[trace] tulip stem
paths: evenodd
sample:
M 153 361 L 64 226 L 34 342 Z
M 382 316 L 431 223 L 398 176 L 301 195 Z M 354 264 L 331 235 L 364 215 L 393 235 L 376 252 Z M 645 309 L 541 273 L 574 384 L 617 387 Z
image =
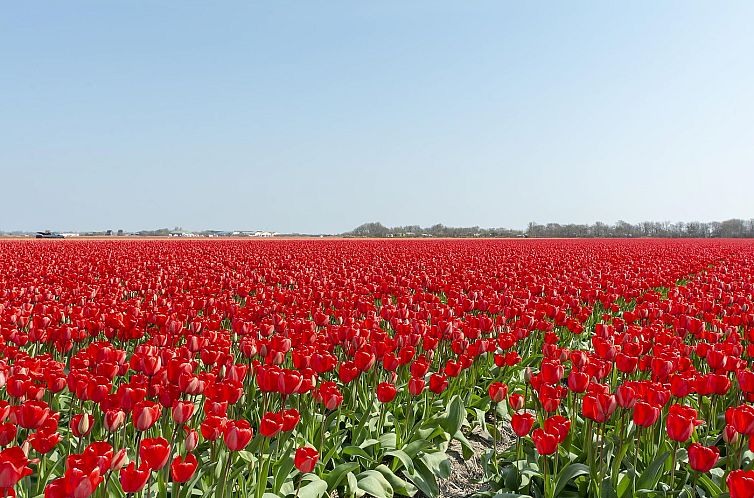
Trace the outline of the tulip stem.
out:
M 603 422 L 598 430 L 598 436 L 600 447 L 600 459 L 599 463 L 600 467 L 598 474 L 598 484 L 599 494 L 601 497 L 601 493 L 604 476 L 606 472 L 607 468 L 606 463 L 604 459 L 605 445 L 605 436 L 606 422 Z
M 737 458 L 737 469 L 741 469 L 742 458 L 744 450 L 744 446 L 745 442 L 743 437 L 739 437 L 740 442 L 739 443 L 738 453 Z
M 670 487 L 672 491 L 674 485 L 674 481 L 676 462 L 676 455 L 678 448 L 679 443 L 676 440 L 673 444 L 671 459 L 671 474 Z
M 295 493 L 294 498 L 298 498 L 301 486 L 303 479 L 303 474 L 301 474 L 298 481 Z
M 135 445 L 135 449 L 136 457 L 135 455 L 136 462 L 136 466 L 140 465 L 139 464 L 139 447 L 142 434 L 142 432 L 138 430 L 136 437 Z
M 494 423 L 493 430 L 493 452 L 494 466 L 496 473 L 499 473 L 498 460 L 498 455 L 497 450 L 498 452 L 497 437 L 498 430 L 497 413 L 497 403 L 493 403 L 493 425 Z
M 636 488 L 638 472 L 638 457 L 640 445 L 641 431 L 641 427 L 637 425 L 636 430 L 636 446 L 634 450 L 634 457 L 633 480 L 633 484 L 632 488 L 633 492 L 632 496 L 636 496 Z
M 227 488 L 226 487 L 228 475 L 231 464 L 233 453 L 234 452 L 228 449 L 228 456 L 225 463 L 223 470 L 222 479 L 220 483 L 220 492 L 218 498 L 224 498 L 226 493 Z

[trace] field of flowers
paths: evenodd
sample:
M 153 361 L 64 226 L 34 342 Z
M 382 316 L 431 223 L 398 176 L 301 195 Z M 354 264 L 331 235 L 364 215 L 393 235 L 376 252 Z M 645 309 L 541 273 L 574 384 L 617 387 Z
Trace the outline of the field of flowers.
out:
M 475 489 L 487 497 L 665 496 L 754 497 L 754 305 L 754 242 L 695 240 L 516 240 L 44 241 L 0 241 L 0 496 L 95 497 L 115 496 L 276 498 L 440 496 L 440 483 L 450 475 L 449 444 L 459 444 L 464 457 L 478 459 L 484 473 Z M 480 456 L 469 441 L 473 433 L 493 441 Z M 505 447 L 495 443 L 505 434 L 514 434 L 515 443 Z

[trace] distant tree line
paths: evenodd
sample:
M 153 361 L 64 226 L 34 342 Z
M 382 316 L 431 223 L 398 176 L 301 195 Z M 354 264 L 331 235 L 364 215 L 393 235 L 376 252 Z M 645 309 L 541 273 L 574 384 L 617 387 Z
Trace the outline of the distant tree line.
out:
M 360 237 L 375 237 L 379 238 L 390 237 L 512 237 L 521 236 L 523 231 L 500 228 L 460 227 L 449 227 L 439 224 L 424 228 L 417 225 L 402 226 L 389 228 L 377 222 L 363 224 L 351 231 L 343 234 L 343 236 Z
M 556 223 L 540 224 L 531 221 L 526 230 L 517 230 L 504 228 L 450 227 L 439 224 L 428 227 L 421 227 L 417 225 L 401 226 L 389 228 L 378 222 L 366 223 L 342 235 L 349 237 L 399 238 L 404 237 L 457 237 L 461 238 L 486 237 L 512 238 L 517 237 L 548 238 L 640 238 L 644 237 L 667 238 L 754 238 L 754 220 L 731 219 L 720 222 L 642 222 L 634 225 L 621 220 L 614 224 L 599 222 L 592 224 L 560 224 Z
M 643 222 L 635 224 L 619 221 L 613 225 L 597 222 L 593 225 L 548 223 L 544 225 L 531 222 L 525 232 L 528 237 L 563 237 L 586 238 L 636 238 L 645 237 L 668 238 L 749 238 L 754 237 L 754 219 L 745 220 L 737 219 L 732 219 L 720 222 Z

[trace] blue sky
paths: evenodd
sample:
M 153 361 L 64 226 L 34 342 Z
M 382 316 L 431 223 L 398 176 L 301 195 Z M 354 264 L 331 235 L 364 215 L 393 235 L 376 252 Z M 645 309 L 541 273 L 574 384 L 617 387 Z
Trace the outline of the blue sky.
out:
M 635 1 L 623 2 L 382 1 L 378 2 L 121 1 L 10 2 L 0 11 L 0 230 L 189 228 L 244 229 L 335 233 L 368 221 L 398 224 L 525 227 L 529 221 L 554 222 L 715 220 L 754 217 L 754 49 L 754 2 Z

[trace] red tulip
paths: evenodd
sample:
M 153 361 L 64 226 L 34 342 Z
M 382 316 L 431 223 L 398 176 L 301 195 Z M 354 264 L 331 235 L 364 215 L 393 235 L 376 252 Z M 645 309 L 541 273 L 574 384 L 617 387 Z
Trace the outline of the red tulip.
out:
M 494 403 L 498 403 L 502 401 L 506 398 L 508 389 L 507 385 L 501 382 L 495 382 L 489 385 L 488 392 L 491 399 Z
M 313 471 L 319 458 L 319 454 L 316 449 L 309 447 L 301 447 L 296 450 L 294 461 L 296 468 L 303 473 L 308 473 Z
M 193 477 L 198 466 L 198 462 L 196 457 L 192 453 L 188 453 L 185 458 L 180 456 L 176 456 L 170 467 L 172 478 L 174 482 L 182 483 L 187 481 Z
M 27 466 L 29 462 L 27 456 L 20 447 L 14 446 L 0 451 L 0 490 L 7 490 L 14 487 L 23 477 L 32 474 L 32 469 Z
M 640 401 L 635 404 L 633 412 L 633 420 L 636 425 L 644 428 L 652 426 L 659 419 L 660 409 L 657 407 L 641 401 Z
M 62 441 L 63 437 L 61 434 L 55 431 L 45 431 L 41 429 L 29 435 L 27 439 L 34 450 L 41 454 L 46 454 L 50 452 Z
M 186 435 L 184 441 L 184 446 L 187 452 L 191 452 L 197 447 L 198 443 L 198 432 L 194 429 L 184 426 L 184 431 L 185 429 Z
M 118 471 L 123 468 L 126 464 L 127 460 L 127 453 L 124 447 L 113 454 L 110 463 L 110 471 Z
M 754 498 L 754 471 L 733 470 L 726 479 L 726 483 L 728 487 L 730 498 Z
M 75 437 L 84 437 L 88 435 L 93 427 L 94 423 L 94 417 L 89 414 L 77 414 L 72 417 L 71 422 L 71 428 L 72 432 Z
M 224 435 L 224 442 L 227 448 L 231 451 L 238 451 L 244 449 L 250 442 L 253 436 L 253 431 L 248 421 L 246 420 L 230 420 L 225 424 Z M 260 426 L 260 433 L 262 430 L 262 426 Z
M 635 357 L 627 355 L 621 352 L 616 355 L 616 368 L 621 372 L 629 374 L 633 373 L 637 369 L 638 363 L 638 357 Z
M 323 383 L 315 394 L 315 398 L 322 402 L 326 409 L 333 410 L 337 408 L 343 401 L 343 397 L 340 391 L 334 383 Z
M 719 458 L 720 451 L 716 446 L 706 447 L 698 443 L 692 443 L 688 449 L 688 454 L 689 464 L 692 469 L 699 472 L 705 473 L 712 469 L 717 462 Z
M 566 417 L 559 415 L 555 415 L 548 418 L 544 421 L 544 430 L 550 434 L 556 435 L 559 443 L 563 443 L 567 437 L 571 426 L 571 421 Z
M 737 442 L 738 438 L 738 433 L 733 425 L 727 424 L 724 429 L 723 434 L 723 440 L 729 444 L 733 444 Z
M 621 408 L 625 409 L 629 409 L 633 408 L 637 400 L 635 391 L 630 385 L 626 384 L 622 384 L 617 388 L 615 397 L 618 404 Z
M 296 426 L 300 420 L 300 416 L 299 412 L 294 408 L 282 411 L 283 422 L 283 426 L 282 430 L 285 432 L 289 432 L 293 430 Z
M 388 403 L 392 401 L 395 397 L 397 393 L 397 389 L 393 384 L 382 382 L 377 387 L 377 396 L 378 400 L 382 403 Z
M 207 416 L 200 425 L 200 429 L 203 437 L 208 440 L 213 441 L 219 438 L 224 433 L 225 425 L 227 420 L 223 417 L 213 416 Z
M 742 369 L 735 372 L 740 387 L 743 392 L 749 393 L 754 392 L 754 371 L 747 369 Z
M 563 365 L 557 362 L 549 360 L 544 360 L 541 364 L 541 372 L 542 378 L 545 383 L 551 384 L 555 384 L 560 382 L 564 374 L 564 369 Z
M 429 390 L 436 394 L 440 394 L 447 388 L 449 383 L 446 375 L 439 373 L 433 373 L 429 379 Z
M 283 425 L 282 417 L 278 414 L 273 412 L 267 412 L 262 418 L 260 424 L 259 431 L 264 437 L 272 438 L 282 431 Z
M 557 436 L 546 432 L 543 429 L 539 428 L 534 430 L 532 436 L 537 452 L 541 455 L 548 455 L 553 454 L 557 450 L 558 442 Z
M 738 433 L 748 436 L 754 435 L 754 406 L 750 405 L 742 405 L 732 409 L 732 424 Z
M 338 373 L 339 378 L 343 384 L 347 384 L 358 377 L 361 372 L 357 366 L 351 361 L 344 361 L 340 366 Z
M 508 399 L 510 407 L 515 411 L 521 410 L 525 406 L 525 401 L 523 395 L 519 394 L 511 394 Z
M 584 395 L 582 406 L 582 414 L 586 417 L 599 423 L 603 423 L 611 417 L 617 407 L 617 402 L 614 395 L 594 392 Z
M 574 370 L 571 370 L 568 377 L 568 387 L 572 392 L 577 393 L 581 393 L 585 392 L 588 386 L 589 382 L 589 377 L 586 373 Z
M 151 469 L 144 463 L 137 469 L 134 462 L 132 462 L 120 470 L 119 478 L 122 489 L 125 493 L 136 493 L 142 491 L 145 487 L 151 473 Z
M 420 356 L 414 360 L 411 364 L 410 369 L 411 376 L 418 378 L 423 378 L 427 373 L 430 367 L 430 363 L 425 356 Z
M 105 429 L 109 432 L 115 432 L 122 426 L 125 421 L 126 415 L 122 410 L 107 410 L 104 415 L 104 424 Z
M 540 384 L 539 389 L 538 398 L 545 412 L 552 413 L 556 411 L 560 405 L 562 397 L 567 393 L 567 389 L 565 387 L 558 385 L 558 387 L 547 384 Z
M 150 470 L 160 470 L 166 465 L 170 456 L 169 442 L 164 438 L 158 437 L 156 438 L 146 438 L 141 441 L 139 451 L 139 455 Z
M 143 401 L 136 403 L 133 409 L 133 419 L 134 427 L 139 431 L 145 431 L 152 427 L 158 420 L 161 414 L 161 406 L 156 403 L 148 401 Z
M 425 387 L 425 382 L 423 378 L 411 377 L 408 383 L 409 392 L 411 396 L 418 396 L 424 391 Z
M 533 426 L 535 421 L 535 417 L 529 413 L 516 413 L 512 415 L 511 424 L 512 428 L 516 434 L 520 437 L 526 436 L 529 433 Z
M 47 493 L 55 489 L 56 485 L 61 487 L 65 492 L 65 496 L 86 498 L 92 495 L 98 486 L 104 479 L 100 474 L 100 469 L 96 467 L 90 469 L 86 469 L 75 467 L 67 468 L 63 477 L 54 480 L 50 483 L 45 491 Z
M 689 439 L 694 428 L 699 422 L 696 417 L 698 413 L 691 407 L 674 404 L 670 408 L 666 421 L 666 427 L 668 435 L 674 441 L 684 442 Z
M 10 442 L 15 440 L 17 433 L 17 428 L 16 424 L 10 423 L 0 424 L 0 446 L 7 446 Z
M 43 425 L 51 413 L 47 403 L 40 401 L 27 401 L 16 407 L 16 417 L 18 425 L 26 429 L 37 429 Z
M 680 374 L 676 374 L 671 377 L 670 388 L 672 394 L 678 398 L 682 398 L 687 396 L 694 391 L 694 384 L 688 376 Z
M 195 407 L 194 403 L 189 401 L 177 401 L 173 406 L 171 412 L 173 420 L 177 424 L 185 424 L 193 415 Z

